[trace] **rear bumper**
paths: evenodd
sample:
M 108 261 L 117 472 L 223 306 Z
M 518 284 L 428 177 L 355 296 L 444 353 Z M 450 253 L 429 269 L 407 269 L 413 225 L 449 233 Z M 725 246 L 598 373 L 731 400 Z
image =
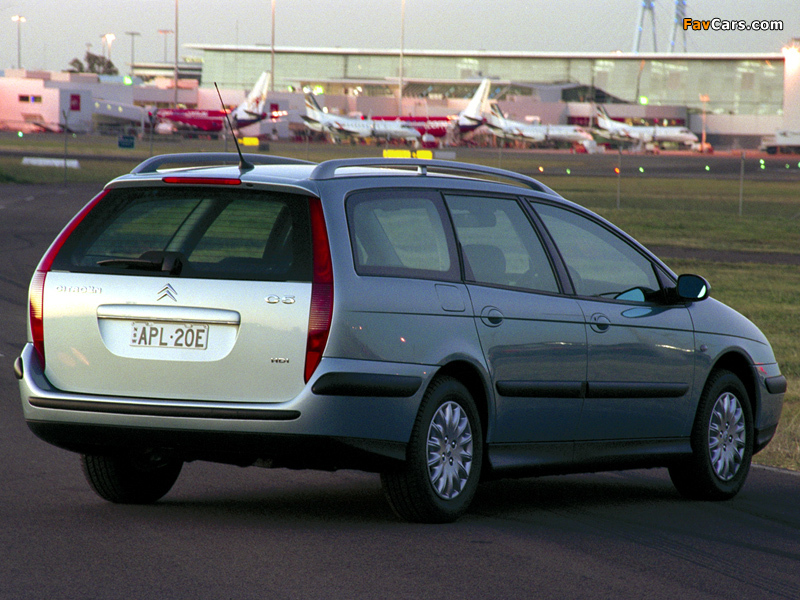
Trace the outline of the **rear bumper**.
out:
M 186 462 L 198 460 L 246 466 L 257 464 L 261 466 L 323 470 L 354 469 L 379 472 L 405 459 L 406 443 L 366 439 L 264 433 L 133 427 L 32 421 L 26 423 L 37 437 L 55 446 L 82 454 L 103 455 L 145 450 L 157 450 L 160 454 L 170 456 Z
M 424 366 L 324 358 L 315 376 L 297 397 L 286 403 L 201 402 L 171 399 L 116 397 L 68 393 L 54 388 L 45 377 L 32 346 L 28 343 L 15 363 L 25 419 L 32 431 L 43 440 L 69 450 L 85 453 L 117 452 L 127 449 L 156 448 L 170 451 L 186 460 L 200 459 L 248 465 L 257 460 L 297 467 L 332 468 L 368 468 L 377 460 L 402 460 L 425 387 L 434 369 Z M 348 385 L 354 385 L 352 394 L 346 394 Z

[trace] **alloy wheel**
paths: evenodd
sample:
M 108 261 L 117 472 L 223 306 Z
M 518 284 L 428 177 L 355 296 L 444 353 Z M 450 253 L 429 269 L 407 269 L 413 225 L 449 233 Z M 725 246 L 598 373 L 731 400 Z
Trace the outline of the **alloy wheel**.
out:
M 438 496 L 447 500 L 453 499 L 461 493 L 467 483 L 472 466 L 473 448 L 472 430 L 466 413 L 458 403 L 450 401 L 441 405 L 432 418 L 427 437 L 428 461 L 428 473 L 431 485 Z

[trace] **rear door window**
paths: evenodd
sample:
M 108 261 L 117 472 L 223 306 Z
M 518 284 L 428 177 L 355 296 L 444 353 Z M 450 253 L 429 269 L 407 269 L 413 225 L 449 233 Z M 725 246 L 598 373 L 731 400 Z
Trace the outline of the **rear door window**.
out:
M 559 289 L 551 264 L 540 239 L 517 201 L 512 199 L 477 196 L 466 196 L 448 195 L 446 199 L 462 251 L 466 279 L 471 282 L 537 291 L 558 293 Z
M 54 264 L 54 269 L 83 272 L 162 274 L 185 277 L 285 281 L 309 281 L 311 260 L 307 199 L 284 194 L 246 190 L 232 190 L 213 188 L 159 188 L 113 189 L 83 221 L 66 242 Z
M 452 233 L 439 194 L 422 191 L 373 191 L 354 194 L 347 200 L 347 214 L 357 274 L 446 280 L 453 281 L 460 279 L 460 271 Z

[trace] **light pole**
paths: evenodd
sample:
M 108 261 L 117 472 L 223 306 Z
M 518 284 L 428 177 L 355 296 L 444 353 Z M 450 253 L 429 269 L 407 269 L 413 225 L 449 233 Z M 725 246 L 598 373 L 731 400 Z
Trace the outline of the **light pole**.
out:
M 705 94 L 699 94 L 699 98 L 702 104 L 702 125 L 701 144 L 700 149 L 701 153 L 706 153 L 706 144 L 707 134 L 706 125 L 707 105 L 710 99 L 709 95 Z
M 111 46 L 113 42 L 116 38 L 115 34 L 111 33 L 107 33 L 101 37 L 102 43 L 107 47 L 108 53 L 107 59 L 110 64 L 111 62 Z
M 404 67 L 404 46 L 405 14 L 405 0 L 401 0 L 401 21 L 399 65 L 399 84 L 398 107 L 398 117 L 402 116 L 403 85 Z
M 274 68 L 275 62 L 275 0 L 271 0 L 271 55 L 270 90 L 274 92 L 275 78 Z
M 174 75 L 174 106 L 178 107 L 178 89 L 179 69 L 178 64 L 179 52 L 178 29 L 179 5 L 178 0 L 175 0 L 175 31 L 174 42 L 175 46 Z
M 26 17 L 19 15 L 15 15 L 11 17 L 11 20 L 17 23 L 17 68 L 21 70 L 21 24 L 26 22 Z
M 134 73 L 134 66 L 135 54 L 134 45 L 135 37 L 142 35 L 138 32 L 132 31 L 126 31 L 125 34 L 131 36 L 131 51 L 130 74 L 132 80 Z
M 174 33 L 174 31 L 170 29 L 158 29 L 158 33 L 164 35 L 164 45 L 163 62 L 166 64 L 167 60 L 168 35 Z

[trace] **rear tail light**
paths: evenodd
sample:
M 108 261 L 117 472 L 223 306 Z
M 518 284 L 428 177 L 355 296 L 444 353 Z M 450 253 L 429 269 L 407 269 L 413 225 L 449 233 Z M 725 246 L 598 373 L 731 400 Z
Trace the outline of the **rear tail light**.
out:
M 108 192 L 104 190 L 80 210 L 60 233 L 43 256 L 33 276 L 29 290 L 29 313 L 30 333 L 34 348 L 41 362 L 43 369 L 45 365 L 44 340 L 44 291 L 46 276 L 50 270 L 53 262 L 64 243 L 85 217 Z
M 311 299 L 304 376 L 307 383 L 320 363 L 327 342 L 331 323 L 333 307 L 333 276 L 329 242 L 320 200 L 316 198 L 310 198 L 310 215 L 312 236 L 313 268 Z
M 30 285 L 29 294 L 29 318 L 31 338 L 36 352 L 43 368 L 45 364 L 44 355 L 43 321 L 43 303 L 44 285 L 46 276 L 46 272 L 37 270 L 34 274 Z

